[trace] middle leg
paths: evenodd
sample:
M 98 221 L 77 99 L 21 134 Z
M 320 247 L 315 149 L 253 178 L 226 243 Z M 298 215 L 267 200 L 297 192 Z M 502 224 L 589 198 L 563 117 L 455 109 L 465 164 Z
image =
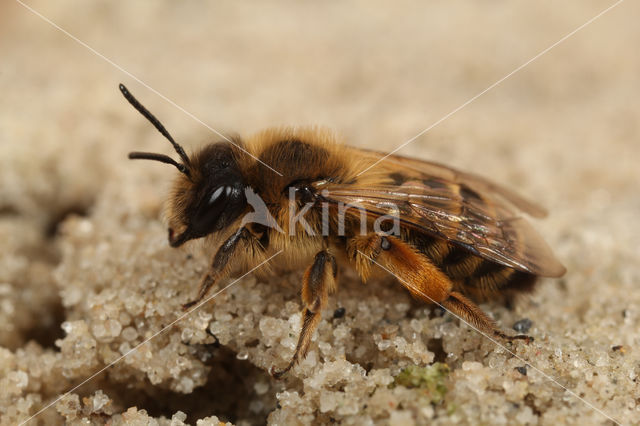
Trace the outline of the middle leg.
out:
M 304 358 L 308 350 L 311 338 L 319 323 L 321 318 L 321 312 L 326 305 L 329 294 L 334 292 L 336 288 L 337 265 L 335 257 L 327 251 L 323 250 L 316 254 L 313 264 L 306 269 L 303 279 L 302 294 L 302 300 L 304 305 L 302 313 L 302 327 L 294 354 L 290 362 L 284 369 L 280 370 L 271 369 L 272 377 L 279 378 L 291 369 L 300 358 Z

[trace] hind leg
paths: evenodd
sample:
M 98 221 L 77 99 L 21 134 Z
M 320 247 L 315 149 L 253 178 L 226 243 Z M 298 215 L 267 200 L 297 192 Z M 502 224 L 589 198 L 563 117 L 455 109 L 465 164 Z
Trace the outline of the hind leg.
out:
M 372 264 L 376 264 L 396 277 L 405 288 L 415 297 L 425 302 L 438 304 L 482 332 L 507 340 L 519 339 L 532 340 L 527 335 L 509 336 L 500 331 L 495 322 L 486 315 L 477 305 L 460 293 L 453 290 L 453 284 L 449 278 L 426 257 L 411 245 L 396 237 L 376 234 L 355 237 L 349 242 L 347 250 L 363 280 L 368 278 Z
M 508 336 L 500 330 L 494 321 L 490 318 L 476 305 L 470 300 L 460 293 L 456 292 L 451 292 L 447 298 L 440 303 L 445 308 L 475 328 L 490 335 L 493 335 L 502 339 L 509 341 L 520 339 L 527 341 L 527 344 L 534 339 L 525 335 Z

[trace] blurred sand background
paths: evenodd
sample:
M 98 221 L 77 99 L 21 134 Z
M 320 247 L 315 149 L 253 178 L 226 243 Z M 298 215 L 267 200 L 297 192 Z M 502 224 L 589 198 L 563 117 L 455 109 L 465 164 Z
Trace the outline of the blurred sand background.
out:
M 116 86 L 122 81 L 167 127 L 187 149 L 218 138 L 209 129 L 12 0 L 0 5 L 0 347 L 0 419 L 4 425 L 23 420 L 177 316 L 177 306 L 193 294 L 208 259 L 202 254 L 169 249 L 161 212 L 173 171 L 164 165 L 125 160 L 130 149 L 171 153 L 170 146 L 121 96 Z M 350 145 L 389 151 L 411 138 L 612 4 L 604 1 L 470 2 L 241 3 L 28 1 L 30 6 L 214 129 L 246 135 L 272 125 L 323 125 L 338 131 Z M 247 279 L 187 323 L 177 325 L 144 349 L 146 355 L 110 369 L 39 416 L 32 424 L 89 421 L 134 422 L 200 422 L 270 423 L 421 424 L 608 424 L 612 421 L 529 368 L 527 377 L 513 371 L 524 364 L 454 320 L 417 305 L 389 281 L 365 288 L 346 278 L 325 316 L 309 358 L 281 383 L 269 379 L 267 369 L 288 359 L 299 306 L 298 273 L 276 283 Z M 443 162 L 505 183 L 549 209 L 548 219 L 534 223 L 569 270 L 564 279 L 543 281 L 535 295 L 510 311 L 496 304 L 482 305 L 506 329 L 522 317 L 532 319 L 533 346 L 514 348 L 518 355 L 623 424 L 637 423 L 640 416 L 640 307 L 640 192 L 640 62 L 639 3 L 627 0 L 405 147 L 401 154 Z M 388 386 L 407 365 L 429 366 L 435 360 L 449 365 L 444 401 L 418 387 Z M 347 308 L 344 320 L 330 318 L 337 306 Z M 390 326 L 394 344 L 384 344 Z

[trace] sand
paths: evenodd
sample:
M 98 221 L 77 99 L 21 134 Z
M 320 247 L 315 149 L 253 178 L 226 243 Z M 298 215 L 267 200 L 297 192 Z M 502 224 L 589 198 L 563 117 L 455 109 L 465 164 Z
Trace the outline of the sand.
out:
M 0 423 L 17 424 L 42 410 L 29 424 L 312 424 L 612 424 L 637 424 L 640 417 L 639 247 L 640 70 L 638 4 L 627 0 L 470 103 L 461 106 L 612 4 L 593 1 L 448 4 L 415 2 L 303 4 L 282 1 L 268 4 L 221 3 L 206 7 L 194 2 L 28 2 L 32 7 L 105 57 L 96 55 L 14 1 L 0 5 Z M 502 348 L 438 309 L 415 302 L 390 277 L 363 284 L 347 271 L 329 304 L 307 357 L 280 382 L 269 377 L 268 368 L 284 366 L 293 352 L 299 327 L 301 270 L 269 277 L 245 276 L 204 307 L 158 334 L 181 315 L 180 305 L 193 297 L 210 256 L 197 244 L 178 250 L 168 247 L 162 209 L 175 170 L 156 163 L 127 161 L 130 149 L 171 153 L 169 144 L 124 101 L 116 87 L 123 81 L 189 150 L 220 138 L 210 130 L 247 135 L 271 125 L 320 125 L 331 127 L 353 146 L 390 151 L 429 128 L 399 152 L 405 155 L 439 161 L 492 178 L 537 201 L 551 212 L 548 218 L 534 223 L 569 271 L 561 280 L 542 280 L 536 292 L 510 310 L 494 302 L 481 305 L 507 331 L 517 322 L 529 318 L 535 343 Z

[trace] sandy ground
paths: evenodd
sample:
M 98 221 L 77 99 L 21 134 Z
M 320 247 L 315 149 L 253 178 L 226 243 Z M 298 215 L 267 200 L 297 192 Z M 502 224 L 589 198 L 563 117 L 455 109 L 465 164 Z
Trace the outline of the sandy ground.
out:
M 35 9 L 97 51 L 91 52 L 16 2 L 7 0 L 0 7 L 0 380 L 0 422 L 14 425 L 50 405 L 29 424 L 61 423 L 216 424 L 219 420 L 242 424 L 342 423 L 347 424 L 637 424 L 640 417 L 639 247 L 640 70 L 638 2 L 624 2 L 444 121 L 439 120 L 600 12 L 614 2 L 588 1 L 551 2 L 397 3 L 368 2 L 316 4 L 287 2 L 244 4 L 225 2 L 205 7 L 196 2 L 28 2 Z M 547 207 L 551 215 L 535 224 L 569 270 L 564 279 L 543 281 L 534 295 L 510 310 L 496 304 L 482 305 L 506 330 L 523 317 L 531 319 L 534 344 L 500 348 L 449 316 L 414 302 L 389 279 L 363 286 L 347 274 L 324 316 L 308 357 L 281 382 L 266 374 L 271 365 L 283 365 L 291 354 L 299 325 L 299 272 L 271 278 L 246 277 L 193 316 L 178 323 L 59 401 L 55 399 L 176 319 L 180 304 L 193 295 L 208 258 L 196 248 L 175 250 L 168 247 L 161 209 L 174 171 L 158 164 L 128 162 L 125 155 L 132 149 L 170 152 L 170 146 L 124 101 L 116 88 L 123 81 L 189 149 L 218 138 L 209 128 L 246 135 L 269 126 L 319 124 L 335 129 L 353 146 L 391 150 L 438 122 L 400 153 L 439 161 L 501 181 Z

